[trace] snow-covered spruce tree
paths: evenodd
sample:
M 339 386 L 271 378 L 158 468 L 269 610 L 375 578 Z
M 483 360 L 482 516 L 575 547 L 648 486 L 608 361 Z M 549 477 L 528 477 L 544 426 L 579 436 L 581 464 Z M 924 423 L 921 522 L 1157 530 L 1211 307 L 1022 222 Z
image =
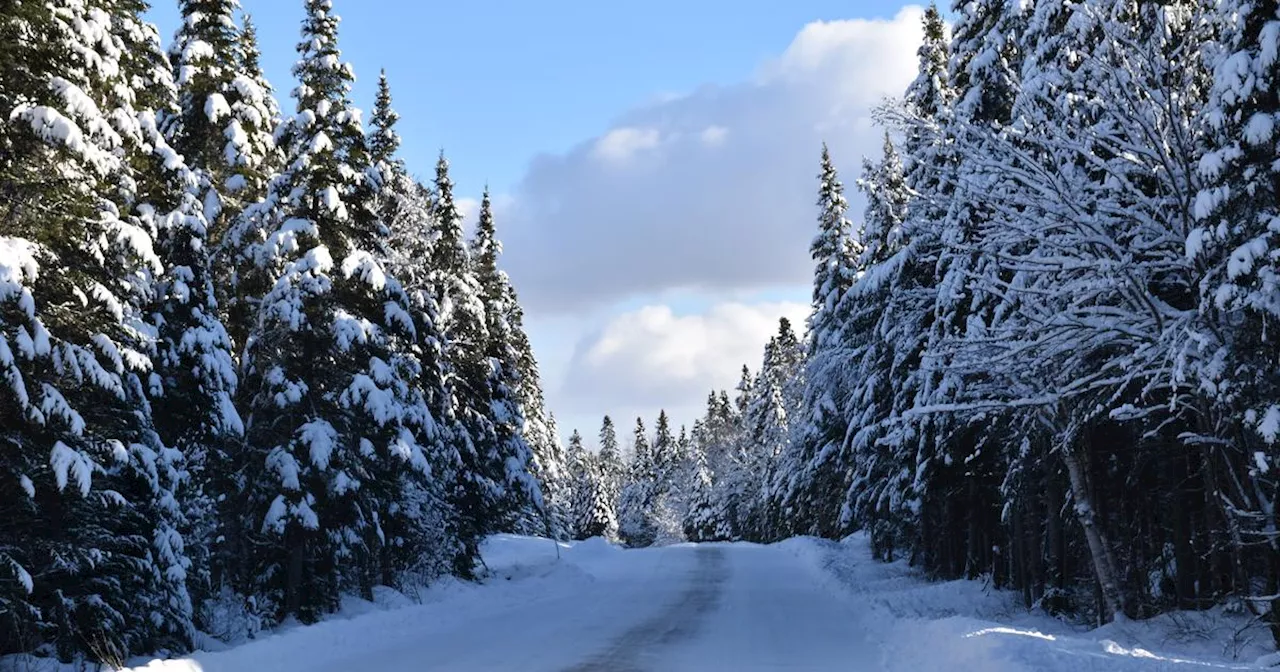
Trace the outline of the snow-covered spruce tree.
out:
M 724 516 L 723 497 L 728 491 L 727 485 L 733 464 L 737 433 L 737 417 L 726 393 L 711 392 L 708 396 L 706 415 L 695 424 L 691 440 L 701 463 L 685 522 L 686 537 L 696 541 L 724 540 L 731 538 Z
M 766 467 L 751 420 L 753 412 L 762 413 L 767 405 L 757 394 L 768 396 L 768 392 L 758 392 L 769 387 L 763 375 L 754 375 L 744 365 L 735 404 L 736 411 L 727 416 L 729 423 L 725 430 L 714 474 L 712 499 L 715 510 L 715 529 L 714 538 L 727 540 L 758 539 L 757 518 L 765 491 L 761 486 L 763 474 L 756 473 L 756 469 Z M 716 398 L 717 407 L 722 410 L 728 408 L 726 396 Z M 771 338 L 765 350 L 772 351 L 775 338 Z M 709 412 L 708 419 L 715 417 Z
M 530 468 L 534 465 L 534 455 L 524 434 L 528 426 L 520 393 L 522 364 L 515 331 L 510 322 L 515 295 L 507 275 L 497 266 L 502 247 L 496 235 L 490 198 L 487 188 L 483 194 L 475 236 L 472 242 L 472 257 L 485 315 L 487 381 L 487 414 L 494 432 L 493 445 L 487 449 L 488 468 L 506 487 L 507 495 L 500 505 L 498 524 L 509 530 L 558 536 L 555 528 L 538 483 Z M 557 441 L 554 452 L 545 455 L 549 463 L 542 465 L 544 473 L 559 472 L 559 446 Z M 546 432 L 545 419 L 538 418 L 542 431 Z M 552 442 L 549 436 L 538 436 L 542 441 Z
M 572 506 L 570 512 L 571 529 L 570 536 L 575 539 L 584 539 L 594 535 L 579 532 L 590 526 L 590 493 L 593 487 L 592 480 L 597 480 L 598 473 L 590 462 L 590 456 L 584 446 L 579 432 L 575 429 L 570 437 L 566 452 Z
M 581 435 L 575 430 L 570 438 L 568 449 L 569 469 L 571 476 L 571 536 L 576 539 L 585 539 L 593 537 L 603 537 L 610 540 L 616 537 L 617 523 L 613 505 L 610 500 L 600 456 L 589 453 L 583 445 Z
M 0 592 L 0 653 L 43 650 L 67 661 L 80 657 L 117 664 L 133 653 L 186 649 L 191 633 L 191 605 L 183 582 L 189 565 L 179 530 L 183 518 L 174 498 L 181 474 L 181 455 L 163 445 L 153 428 L 145 388 L 150 387 L 152 330 L 144 312 L 162 265 L 152 249 L 152 230 L 159 216 L 182 216 L 180 161 L 158 135 L 155 111 L 172 105 L 173 85 L 155 30 L 140 19 L 141 7 L 132 3 L 56 2 L 23 5 L 0 18 L 3 64 L 0 71 L 0 180 L 4 225 L 0 230 L 0 378 L 0 443 L 4 443 L 0 564 L 6 577 Z
M 188 545 L 197 569 L 187 581 L 198 603 L 223 588 L 244 590 L 242 529 L 234 520 L 238 498 L 229 495 L 243 490 L 239 480 L 243 425 L 234 405 L 237 384 L 232 344 L 222 317 L 220 300 L 229 298 L 231 260 L 217 243 L 239 216 L 244 204 L 262 197 L 268 163 L 275 151 L 272 136 L 274 103 L 252 75 L 241 70 L 240 35 L 234 23 L 235 0 L 190 1 L 179 3 L 184 21 L 169 52 L 178 78 L 178 110 L 163 117 L 165 137 L 185 159 L 194 186 L 183 190 L 187 214 L 160 219 L 158 244 L 166 269 L 155 298 L 160 352 L 157 365 L 163 388 L 153 403 L 160 438 L 186 455 L 187 479 L 182 497 L 189 522 Z
M 704 453 L 695 438 L 699 423 L 695 423 L 695 432 L 691 433 L 687 427 L 682 425 L 674 443 L 674 450 L 666 478 L 667 488 L 666 499 L 668 510 L 668 538 L 675 540 L 696 540 L 700 535 L 697 519 L 706 512 L 701 507 L 705 501 L 705 496 L 710 485 L 710 474 Z
M 979 119 L 991 122 L 1005 123 L 1011 118 L 1013 101 L 1019 88 L 1021 57 L 1019 41 L 1027 19 L 1027 10 L 1005 0 L 953 0 L 952 9 L 957 17 L 952 29 L 951 54 L 948 77 L 956 93 L 955 109 L 969 120 Z
M 612 540 L 618 536 L 619 500 L 625 476 L 626 469 L 616 432 L 616 428 L 611 418 L 605 415 L 598 435 L 599 445 L 597 455 L 599 474 L 603 492 L 602 497 L 610 510 L 610 516 L 614 522 L 609 535 Z
M 417 371 L 404 346 L 415 334 L 406 296 L 398 282 L 387 274 L 381 255 L 384 235 L 374 209 L 376 188 L 359 113 L 348 100 L 353 73 L 341 60 L 337 44 L 338 21 L 328 0 L 308 0 L 295 72 L 300 84 L 293 92 L 298 111 L 282 130 L 287 159 L 285 171 L 272 180 L 266 199 L 245 213 L 271 233 L 253 252 L 258 267 L 275 278 L 259 305 L 257 321 L 245 347 L 243 390 L 249 451 L 245 494 L 248 532 L 252 534 L 252 589 L 267 617 L 295 616 L 309 622 L 336 608 L 340 590 L 358 587 L 367 594 L 381 569 L 378 565 L 386 539 L 383 523 L 398 504 L 398 487 L 403 470 L 426 471 L 430 468 L 414 434 L 414 424 L 426 416 L 412 385 Z
M 654 439 L 651 447 L 652 463 L 651 489 L 646 514 L 649 522 L 648 527 L 654 531 L 654 543 L 673 543 L 684 541 L 683 478 L 685 473 L 683 457 L 681 453 L 682 445 L 673 432 L 668 414 L 662 409 L 656 422 Z
M 656 486 L 656 478 L 654 458 L 643 419 L 638 417 L 633 435 L 631 457 L 619 496 L 618 509 L 619 536 L 623 542 L 632 547 L 650 546 L 655 540 L 657 532 L 653 529 L 649 515 Z
M 766 516 L 763 532 L 765 538 L 771 540 L 781 539 L 794 535 L 790 531 L 772 485 L 778 478 L 782 460 L 790 453 L 796 426 L 805 406 L 805 396 L 807 387 L 806 362 L 808 350 L 807 333 L 800 339 L 792 329 L 789 321 L 782 317 L 780 321 L 779 344 L 779 355 L 782 367 L 779 390 L 785 412 L 785 435 L 779 436 L 769 460 L 770 470 L 760 485 Z
M 741 470 L 739 496 L 735 514 L 738 537 L 759 542 L 771 535 L 767 528 L 777 525 L 768 509 L 768 484 L 774 475 L 775 461 L 788 449 L 790 435 L 789 422 L 799 401 L 791 397 L 788 382 L 794 378 L 794 373 L 803 363 L 801 347 L 787 318 L 781 318 L 777 332 L 766 345 L 760 373 L 756 378 L 744 417 L 745 439 L 738 454 L 737 470 Z
M 735 387 L 734 408 L 739 417 L 744 415 L 749 404 L 755 383 L 755 377 L 750 370 L 749 366 L 744 364 L 741 371 L 739 381 Z M 727 393 L 722 390 L 721 395 L 727 397 Z
M 922 544 L 924 565 L 932 567 L 938 553 L 932 528 L 937 526 L 938 506 L 945 502 L 932 496 L 929 483 L 935 467 L 934 452 L 935 434 L 909 414 L 927 380 L 921 367 L 934 316 L 935 270 L 942 245 L 937 224 L 944 217 L 952 189 L 947 181 L 953 154 L 933 128 L 950 117 L 953 95 L 947 72 L 949 51 L 944 24 L 936 7 L 931 5 L 924 17 L 924 40 L 918 51 L 919 74 L 906 93 L 903 105 L 915 119 L 927 120 L 905 130 L 904 180 L 912 196 L 897 236 L 895 251 L 881 265 L 867 271 L 845 296 L 845 301 L 865 302 L 864 293 L 881 288 L 889 302 L 876 308 L 875 325 L 867 334 L 845 333 L 851 344 L 874 333 L 874 342 L 887 348 L 871 364 L 873 368 L 850 371 L 856 381 L 883 383 L 890 398 L 850 399 L 848 427 L 853 431 L 844 467 L 877 465 L 895 475 L 890 500 L 900 507 L 894 517 Z M 855 501 L 864 494 L 865 479 L 856 477 L 845 498 L 840 524 L 844 531 L 858 526 Z M 880 460 L 871 460 L 871 450 L 884 454 Z
M 845 440 L 847 415 L 843 405 L 843 394 L 849 382 L 846 377 L 848 343 L 844 339 L 844 315 L 837 312 L 843 297 L 856 278 L 855 260 L 861 252 L 860 243 L 852 238 L 852 225 L 846 216 L 848 205 L 836 170 L 824 143 L 819 178 L 819 231 L 810 245 L 810 253 L 816 264 L 811 309 L 807 327 L 808 337 L 802 402 L 790 426 L 791 436 L 770 483 L 771 506 L 777 511 L 780 535 L 813 534 L 831 537 L 836 534 L 840 500 L 830 494 L 847 486 L 843 471 L 835 464 Z
M 383 172 L 396 173 L 403 171 L 403 164 L 398 157 L 401 139 L 395 127 L 400 118 L 399 113 L 394 109 L 390 84 L 384 68 L 379 74 L 378 86 L 375 98 L 375 104 L 368 134 L 368 146 L 371 159 L 375 166 L 383 166 Z
M 149 214 L 157 231 L 157 250 L 166 269 L 157 279 L 150 307 L 156 334 L 153 382 L 150 391 L 156 430 L 164 443 L 184 455 L 184 477 L 179 499 L 186 521 L 183 532 L 194 566 L 187 576 L 187 584 L 198 603 L 218 591 L 217 585 L 240 586 L 240 573 L 234 570 L 242 546 L 234 525 L 228 522 L 234 500 L 225 495 L 241 490 L 234 478 L 241 454 L 243 425 L 234 403 L 237 380 L 230 339 L 219 316 L 208 252 L 206 221 L 202 214 L 198 174 L 188 169 L 180 159 L 171 154 L 156 168 L 166 174 L 171 193 L 151 201 L 155 209 Z M 157 127 L 151 126 L 153 147 L 168 149 Z
M 890 416 L 893 396 L 889 374 L 894 364 L 893 347 L 878 330 L 882 306 L 890 303 L 892 286 L 888 283 L 903 242 L 902 226 L 907 217 L 910 195 L 899 154 L 887 135 L 879 162 L 865 161 L 858 187 L 868 200 L 857 236 L 861 250 L 853 265 L 860 278 L 841 301 L 843 350 L 837 355 L 848 360 L 839 388 L 846 390 L 849 428 L 843 449 L 832 451 L 837 468 L 853 475 L 849 490 L 854 495 L 845 502 L 849 514 L 870 532 L 874 554 L 892 560 L 894 548 L 910 548 L 914 543 L 908 523 L 911 466 L 896 459 L 896 450 L 875 440 L 882 433 L 878 424 Z M 808 468 L 818 471 L 817 463 Z M 822 508 L 824 516 L 832 511 Z
M 280 116 L 272 90 L 261 73 L 254 34 L 248 16 L 243 31 L 236 26 L 234 14 L 239 8 L 238 0 L 182 0 L 179 5 L 183 21 L 168 52 L 177 78 L 179 110 L 164 119 L 163 129 L 171 145 L 183 155 L 200 180 L 200 198 L 208 225 L 204 255 L 209 258 L 218 306 L 237 347 L 242 347 L 253 320 L 253 305 L 249 302 L 265 293 L 265 278 L 253 276 L 246 263 L 245 246 L 261 241 L 262 232 L 239 218 L 245 207 L 264 198 L 268 179 L 281 167 L 273 135 Z
M 451 488 L 450 501 L 457 517 L 455 528 L 461 550 L 455 560 L 454 573 L 466 577 L 472 576 L 481 538 L 495 532 L 513 529 L 522 512 L 539 502 L 536 483 L 528 472 L 529 451 L 518 433 L 521 421 L 511 387 L 503 387 L 516 379 L 516 369 L 510 365 L 509 334 L 505 320 L 505 300 L 491 310 L 482 299 L 493 287 L 480 284 L 478 265 L 465 238 L 444 154 L 437 161 L 431 235 L 431 265 L 428 278 L 443 337 L 446 384 L 453 394 L 456 425 L 454 441 L 460 460 Z M 490 328 L 499 328 L 499 333 L 490 335 Z
M 243 31 L 236 27 L 234 16 L 239 6 L 238 0 L 180 0 L 183 22 L 169 51 L 179 86 L 179 113 L 166 120 L 165 131 L 170 143 L 185 156 L 190 167 L 202 173 L 206 218 L 210 220 L 210 238 L 218 245 L 245 206 L 261 199 L 278 161 L 273 135 L 279 116 L 278 106 L 258 64 L 257 44 L 248 16 Z
M 682 498 L 683 529 L 685 538 L 691 541 L 703 541 L 712 539 L 714 531 L 714 508 L 711 501 L 712 493 L 712 475 L 701 438 L 704 434 L 703 424 L 700 420 L 695 422 L 694 427 L 687 440 L 687 446 L 684 451 L 685 459 L 685 472 L 682 476 L 681 490 Z
M 428 187 L 411 179 L 394 152 L 400 141 L 392 129 L 397 116 L 393 114 L 389 86 L 384 86 L 372 120 L 371 154 L 379 159 L 379 212 L 388 232 L 389 267 L 406 290 L 416 335 L 413 351 L 418 361 L 417 387 L 435 421 L 423 429 L 425 439 L 434 447 L 428 456 L 435 471 L 421 492 L 424 501 L 418 508 L 427 513 L 412 520 L 419 532 L 415 544 L 403 548 L 406 558 L 416 558 L 422 563 L 418 571 L 429 575 L 444 572 L 471 573 L 477 548 L 464 544 L 464 535 L 474 538 L 456 509 L 463 466 L 463 453 L 470 448 L 468 430 L 459 420 L 466 415 L 460 407 L 458 381 L 453 367 L 446 359 L 446 338 L 438 292 L 440 279 L 449 277 L 436 271 L 435 242 L 438 229 L 433 195 Z
M 760 481 L 743 482 L 748 473 L 743 468 L 744 456 L 750 452 L 750 437 L 746 430 L 745 414 L 751 402 L 756 381 L 748 366 L 744 365 L 736 389 L 737 397 L 731 402 L 727 392 L 713 393 L 708 400 L 708 411 L 704 423 L 705 436 L 703 449 L 712 479 L 709 498 L 711 512 L 703 521 L 704 538 L 718 540 L 733 540 L 741 538 L 739 507 L 746 497 L 754 494 L 754 487 Z
M 432 220 L 430 199 L 426 189 L 411 178 L 398 152 L 401 142 L 395 127 L 400 115 L 394 109 L 389 81 L 385 72 L 381 73 L 367 140 L 371 170 L 368 177 L 377 187 L 374 199 L 385 266 L 405 291 L 414 328 L 411 340 L 401 344 L 401 356 L 409 359 L 403 364 L 412 372 L 410 386 L 415 399 L 414 408 L 427 410 L 426 415 L 412 423 L 432 471 L 403 470 L 399 476 L 398 500 L 382 527 L 386 536 L 381 563 L 383 584 L 393 585 L 400 581 L 420 581 L 448 572 L 458 549 L 450 531 L 454 523 L 452 509 L 445 503 L 446 485 L 456 472 L 457 456 L 450 443 L 454 428 L 451 424 L 453 395 L 445 386 L 441 351 L 442 337 L 436 325 L 438 319 L 428 282 L 429 234 Z
M 536 359 L 524 325 L 524 312 L 514 288 L 509 285 L 508 320 L 512 335 L 512 344 L 517 355 L 519 378 L 517 396 L 524 411 L 525 421 L 523 434 L 533 453 L 532 472 L 537 479 L 546 506 L 546 519 L 549 529 L 538 529 L 539 534 L 550 534 L 555 538 L 561 538 L 568 534 L 571 527 L 572 489 L 569 484 L 568 459 L 559 438 L 554 417 L 547 410 Z
M 1257 613 L 1265 613 L 1277 643 L 1280 638 L 1280 562 L 1280 542 L 1273 516 L 1280 492 L 1280 390 L 1280 361 L 1273 334 L 1280 315 L 1280 148 L 1280 103 L 1274 94 L 1280 83 L 1280 6 L 1273 0 L 1261 2 L 1222 2 L 1215 17 L 1222 29 L 1221 52 L 1213 57 L 1214 77 L 1207 108 L 1209 150 L 1198 165 L 1203 184 L 1195 203 L 1196 226 L 1189 232 L 1185 251 L 1198 265 L 1201 314 L 1206 324 L 1198 331 L 1213 358 L 1198 370 L 1203 389 L 1213 392 L 1207 401 L 1208 421 L 1203 424 L 1212 434 L 1220 453 L 1222 481 L 1237 484 L 1219 491 L 1233 514 L 1227 524 L 1236 528 L 1245 547 L 1236 551 L 1264 577 L 1270 604 L 1248 601 Z M 1237 590 L 1251 598 L 1253 594 L 1242 586 Z
M 1004 435 L 1003 421 L 992 416 L 970 417 L 960 414 L 927 414 L 910 422 L 920 438 L 916 464 L 928 466 L 921 488 L 930 525 L 945 527 L 955 541 L 938 545 L 933 570 L 942 575 L 975 577 L 982 572 L 992 572 L 997 583 L 1004 578 L 994 550 L 1007 545 L 998 521 L 1001 514 L 1000 488 L 1005 471 L 1003 447 L 1015 442 Z M 938 219 L 932 225 L 939 244 L 934 269 L 932 317 L 920 367 L 916 407 L 944 407 L 957 401 L 967 384 L 964 375 L 950 365 L 950 343 L 969 337 L 985 338 L 984 325 L 998 304 L 993 296 L 973 291 L 973 277 L 999 274 L 997 265 L 977 248 L 977 233 L 989 216 L 981 182 L 966 183 L 964 178 L 979 171 L 967 165 L 970 154 L 984 154 L 980 151 L 949 152 L 933 160 Z M 950 50 L 947 79 L 954 104 L 948 113 L 933 116 L 927 123 L 943 148 L 962 143 L 974 144 L 1009 124 L 1016 95 L 1021 55 L 1017 43 L 1025 16 L 1020 6 L 999 2 L 971 2 L 960 5 Z

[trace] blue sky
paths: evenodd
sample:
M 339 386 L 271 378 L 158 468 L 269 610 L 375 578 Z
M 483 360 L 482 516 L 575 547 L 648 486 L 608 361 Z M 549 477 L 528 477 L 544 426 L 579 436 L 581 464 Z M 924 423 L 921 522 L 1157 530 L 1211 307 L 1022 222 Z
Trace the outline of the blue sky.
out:
M 623 427 L 666 406 L 678 422 L 691 423 L 709 388 L 732 385 L 742 363 L 758 364 L 760 348 L 782 314 L 802 324 L 809 291 L 808 243 L 813 234 L 816 162 L 821 141 L 830 143 L 853 199 L 852 220 L 861 206 L 852 185 L 863 155 L 877 152 L 883 131 L 871 121 L 871 108 L 902 89 L 912 76 L 920 10 L 892 0 L 651 1 L 636 5 L 590 2 L 335 0 L 343 55 L 357 70 L 356 104 L 368 110 L 379 67 L 387 69 L 399 113 L 404 157 L 415 174 L 428 176 L 441 147 L 449 157 L 460 196 L 475 198 L 487 182 L 496 196 L 499 231 L 506 244 L 505 262 L 525 303 L 550 402 L 565 435 L 574 427 L 593 437 L 602 414 L 611 412 Z M 302 1 L 240 0 L 258 26 L 264 67 L 287 113 Z M 179 22 L 175 1 L 154 0 L 150 16 L 167 40 Z
M 448 2 L 413 0 L 335 0 L 335 10 L 342 18 L 341 43 L 345 58 L 354 64 L 358 79 L 355 96 L 358 105 L 370 109 L 378 68 L 387 68 L 401 115 L 405 158 L 418 172 L 428 173 L 441 146 L 452 159 L 460 188 L 477 193 L 487 180 L 497 193 L 513 186 L 533 155 L 563 151 L 580 141 L 606 131 L 611 121 L 631 106 L 669 94 L 688 92 L 706 83 L 740 81 L 762 61 L 781 52 L 804 24 L 812 21 L 865 16 L 891 16 L 902 3 L 885 0 L 810 0 L 731 2 L 720 0 L 653 0 L 632 6 L 583 0 L 537 3 L 515 0 Z M 288 96 L 302 7 L 301 0 L 240 0 L 258 26 L 267 75 L 283 99 Z M 176 1 L 154 0 L 150 16 L 167 40 L 179 23 Z

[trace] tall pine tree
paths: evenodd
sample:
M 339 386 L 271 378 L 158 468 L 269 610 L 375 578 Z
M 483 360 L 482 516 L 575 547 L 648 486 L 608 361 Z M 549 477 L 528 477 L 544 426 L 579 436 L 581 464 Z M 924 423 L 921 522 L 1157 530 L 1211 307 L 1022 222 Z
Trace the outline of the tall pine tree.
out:
M 368 177 L 372 167 L 358 113 L 350 104 L 351 67 L 341 61 L 337 45 L 338 21 L 328 0 L 308 0 L 295 72 L 300 84 L 294 91 L 297 113 L 284 130 L 287 170 L 273 179 L 266 199 L 246 213 L 271 232 L 253 253 L 261 271 L 275 278 L 262 301 L 245 353 L 246 432 L 249 443 L 246 524 L 254 537 L 253 587 L 276 617 L 296 616 L 308 622 L 336 608 L 341 589 L 358 586 L 367 595 L 387 537 L 382 524 L 397 504 L 399 475 L 404 469 L 424 472 L 430 467 L 414 433 L 413 422 L 426 416 L 411 383 L 417 371 L 411 358 L 401 356 L 415 329 L 401 285 L 386 273 L 382 260 L 384 235 L 374 207 L 376 186 Z
M 556 531 L 538 482 L 530 469 L 535 462 L 533 453 L 525 437 L 528 426 L 521 395 L 522 352 L 518 349 L 516 333 L 510 321 L 515 296 L 506 273 L 499 268 L 498 261 L 503 247 L 497 237 L 488 189 L 483 194 L 475 237 L 472 244 L 472 257 L 485 311 L 488 421 L 494 432 L 488 460 L 493 478 L 505 487 L 505 498 L 500 504 L 497 524 L 517 529 L 527 532 L 539 532 L 555 536 Z M 550 462 L 558 457 L 552 453 L 544 467 L 558 471 L 558 466 Z
M 847 416 L 843 392 L 847 387 L 848 346 L 842 300 L 857 277 L 856 261 L 862 250 L 861 244 L 852 238 L 851 223 L 846 217 L 848 205 L 836 170 L 824 143 L 819 178 L 819 232 L 810 245 L 810 253 L 816 264 L 810 316 L 802 403 L 791 427 L 790 443 L 782 458 L 782 464 L 773 478 L 771 497 L 785 531 L 794 533 L 833 534 L 837 517 L 835 502 L 829 493 L 842 485 L 842 470 L 836 462 L 845 441 Z M 796 528 L 792 524 L 804 520 L 804 527 Z

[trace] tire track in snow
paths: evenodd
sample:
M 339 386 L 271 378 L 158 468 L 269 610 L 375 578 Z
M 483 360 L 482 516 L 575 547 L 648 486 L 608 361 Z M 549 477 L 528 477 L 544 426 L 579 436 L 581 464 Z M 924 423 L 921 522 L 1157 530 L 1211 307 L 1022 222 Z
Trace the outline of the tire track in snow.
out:
M 674 603 L 659 613 L 626 631 L 603 650 L 588 660 L 566 669 L 565 672 L 644 672 L 643 657 L 655 649 L 668 646 L 688 639 L 695 635 L 704 618 L 716 605 L 719 600 L 727 575 L 724 550 L 718 547 L 701 547 L 695 549 L 696 565 L 690 576 L 689 585 Z

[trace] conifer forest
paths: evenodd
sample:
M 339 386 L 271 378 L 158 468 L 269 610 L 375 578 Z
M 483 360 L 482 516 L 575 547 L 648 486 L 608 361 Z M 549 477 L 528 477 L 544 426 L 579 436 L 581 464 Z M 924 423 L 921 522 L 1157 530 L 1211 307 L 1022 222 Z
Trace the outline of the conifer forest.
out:
M 171 39 L 145 20 L 145 0 L 0 0 L 0 653 L 122 664 L 132 656 L 192 651 L 199 635 L 250 639 L 288 622 L 314 623 L 338 611 L 342 596 L 485 575 L 480 546 L 493 533 L 650 545 L 868 535 L 876 559 L 908 562 L 933 579 L 982 578 L 1020 595 L 1023 605 L 1077 622 L 1101 623 L 1222 607 L 1258 620 L 1280 643 L 1280 2 L 1276 0 L 962 0 L 926 11 L 915 82 L 877 108 L 884 149 L 843 180 L 825 147 L 813 147 L 815 208 L 793 215 L 812 235 L 812 309 L 805 325 L 784 320 L 733 390 L 709 390 L 704 415 L 684 428 L 670 417 L 618 418 L 561 434 L 548 405 L 487 192 L 474 227 L 465 227 L 444 153 L 433 168 L 404 163 L 391 82 L 382 75 L 371 115 L 352 105 L 353 66 L 343 60 L 333 0 L 300 0 L 295 89 L 277 91 L 264 75 L 254 25 L 235 0 L 176 0 L 183 24 Z M 865 211 L 851 212 L 846 188 L 865 196 Z

